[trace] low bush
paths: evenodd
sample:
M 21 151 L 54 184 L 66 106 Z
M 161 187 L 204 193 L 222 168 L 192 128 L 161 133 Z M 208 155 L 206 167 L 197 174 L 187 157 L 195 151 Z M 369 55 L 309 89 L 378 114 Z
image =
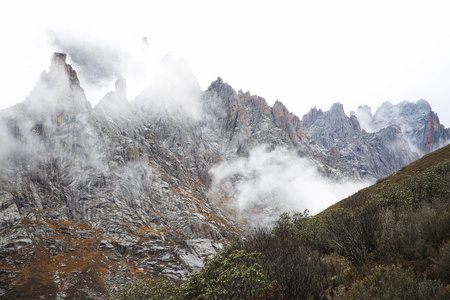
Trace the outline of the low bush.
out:
M 354 211 L 340 208 L 327 211 L 320 215 L 310 218 L 302 228 L 300 235 L 307 244 L 325 254 L 327 253 L 336 252 L 357 265 L 363 264 L 369 257 L 374 252 L 378 249 L 378 244 L 382 229 L 382 220 L 379 209 L 373 205 L 366 205 Z
M 375 268 L 369 276 L 352 284 L 349 289 L 345 290 L 343 286 L 340 287 L 339 292 L 334 299 L 356 299 L 354 300 L 364 299 L 368 300 L 372 299 L 376 300 L 407 299 L 448 299 L 449 294 L 439 282 L 423 279 L 416 277 L 415 273 L 410 269 L 405 270 L 399 265 L 393 265 L 391 266 L 380 266 Z
M 179 287 L 174 282 L 169 279 L 159 278 L 155 278 L 153 279 L 141 280 L 134 282 L 128 284 L 115 295 L 112 297 L 105 300 L 174 300 L 181 299 L 181 291 Z
M 445 285 L 450 285 L 450 241 L 448 241 L 441 246 L 438 252 L 432 260 L 432 264 L 429 269 L 427 273 L 429 277 L 434 279 L 439 280 Z
M 307 247 L 303 246 L 287 226 L 283 229 L 278 228 L 274 233 L 266 229 L 260 229 L 247 236 L 246 241 L 238 246 L 244 248 L 247 252 L 256 251 L 262 254 L 261 259 L 262 269 L 268 280 L 278 282 L 284 289 L 284 293 L 287 299 L 305 299 L 309 297 L 320 299 L 320 294 L 323 293 L 323 287 L 328 285 L 325 267 L 318 252 L 312 251 Z
M 383 235 L 380 242 L 380 251 L 402 261 L 414 261 L 425 260 L 438 250 L 441 244 L 445 242 L 449 237 L 450 227 L 450 213 L 448 204 L 440 202 L 434 203 L 425 203 L 415 209 L 404 209 L 394 214 L 391 210 L 385 213 Z
M 244 250 L 238 250 L 226 249 L 207 262 L 201 270 L 192 274 L 190 278 L 182 288 L 184 299 L 256 299 L 263 296 L 269 291 L 271 286 L 267 280 L 262 270 L 261 263 L 261 254 L 257 252 L 248 253 Z

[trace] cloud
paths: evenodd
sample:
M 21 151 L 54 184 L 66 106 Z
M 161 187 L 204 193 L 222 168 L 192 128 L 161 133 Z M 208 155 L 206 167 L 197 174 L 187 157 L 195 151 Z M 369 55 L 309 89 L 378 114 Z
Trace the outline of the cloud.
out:
M 87 91 L 87 95 L 90 102 L 95 104 L 108 92 L 113 89 L 113 84 L 120 75 L 127 80 L 127 93 L 131 100 L 136 96 L 141 107 L 144 103 L 151 111 L 171 110 L 175 107 L 181 107 L 181 111 L 188 112 L 192 115 L 200 109 L 199 101 L 201 89 L 197 79 L 183 59 L 177 59 L 168 55 L 162 55 L 158 48 L 145 37 L 137 37 L 127 38 L 123 36 L 101 36 L 85 31 L 63 30 L 65 31 L 51 30 L 49 34 L 50 42 L 57 50 L 68 54 L 68 61 L 77 71 L 82 87 Z
M 146 112 L 154 114 L 155 113 L 162 114 L 167 112 L 190 117 L 197 119 L 201 116 L 201 104 L 200 100 L 202 91 L 196 78 L 185 61 L 181 59 L 175 59 L 170 56 L 165 56 L 157 65 L 154 73 L 150 76 L 147 88 L 136 97 L 135 104 Z
M 18 145 L 17 139 L 13 138 L 11 131 L 13 131 L 8 128 L 8 126 L 4 120 L 0 118 L 0 145 L 2 145 L 2 147 L 0 147 L 0 160 L 2 160 L 13 152 L 14 152 L 21 149 Z
M 248 157 L 240 157 L 234 160 L 221 163 L 211 169 L 213 180 L 212 190 L 224 184 L 228 189 L 233 190 L 237 209 L 241 212 L 242 216 L 247 218 L 254 224 L 269 224 L 277 218 L 280 213 L 290 211 L 303 211 L 307 209 L 313 214 L 318 213 L 331 205 L 365 187 L 370 184 L 366 182 L 355 182 L 351 181 L 337 182 L 324 177 L 320 174 L 312 161 L 306 158 L 301 158 L 293 151 L 280 147 L 270 152 L 266 146 L 259 146 L 250 151 Z
M 66 53 L 68 56 L 68 62 L 76 70 L 82 86 L 86 93 L 87 97 L 91 103 L 96 104 L 108 92 L 114 89 L 114 82 L 121 76 L 127 79 L 127 84 L 128 94 L 133 98 L 145 88 L 148 87 L 150 80 L 154 76 L 161 59 L 161 54 L 155 49 L 150 47 L 143 37 L 126 37 L 122 35 L 101 34 L 85 30 L 66 29 L 60 30 L 52 29 L 47 31 L 47 37 L 50 44 L 52 45 L 53 51 Z
M 121 73 L 121 63 L 127 59 L 127 53 L 115 45 L 110 42 L 97 37 L 93 37 L 89 35 L 85 35 L 81 36 L 81 34 L 53 31 L 49 31 L 50 43 L 61 51 L 67 54 L 80 74 L 82 74 L 89 84 L 101 84 L 104 80 L 108 81 L 116 79 Z
M 373 127 L 372 120 L 373 116 L 371 111 L 371 107 L 367 105 L 362 105 L 358 107 L 356 114 L 357 119 L 360 123 L 361 129 L 363 129 L 367 132 L 376 132 L 377 130 Z
M 84 30 L 54 30 L 47 30 L 48 39 L 53 48 L 53 51 L 66 53 L 68 57 L 67 61 L 76 70 L 82 86 L 89 101 L 95 105 L 108 92 L 114 89 L 114 83 L 119 76 L 127 77 L 130 73 L 134 74 L 128 80 L 133 88 L 132 77 L 145 77 L 142 70 L 146 67 L 145 63 L 138 64 L 137 61 L 141 59 L 138 47 L 140 41 L 137 37 L 135 42 L 131 42 L 123 37 L 117 37 L 103 36 Z M 141 85 L 140 90 L 144 89 Z M 130 72 L 134 69 L 134 73 Z

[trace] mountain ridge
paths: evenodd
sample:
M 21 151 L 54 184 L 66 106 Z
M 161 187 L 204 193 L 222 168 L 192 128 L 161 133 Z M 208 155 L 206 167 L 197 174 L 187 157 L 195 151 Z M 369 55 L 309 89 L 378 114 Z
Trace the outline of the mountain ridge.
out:
M 413 148 L 421 155 L 428 153 L 449 143 L 450 130 L 440 123 L 437 113 L 432 110 L 430 105 L 425 99 L 420 99 L 415 103 L 404 101 L 394 105 L 386 100 L 377 110 L 373 116 L 369 107 L 360 106 L 356 114 L 360 119 L 364 120 L 364 127 L 369 131 L 379 130 L 389 124 L 402 127 L 405 137 Z
M 286 208 L 281 202 L 287 191 L 275 186 L 251 195 L 243 184 L 256 182 L 265 174 L 275 172 L 275 168 L 268 162 L 269 169 L 252 170 L 247 174 L 231 169 L 231 173 L 219 178 L 210 170 L 259 155 L 260 161 L 285 163 L 285 174 L 303 173 L 337 182 L 380 178 L 416 159 L 398 126 L 392 126 L 375 133 L 363 132 L 356 117 L 345 115 L 342 105 L 336 103 L 329 112 L 315 113 L 301 120 L 278 101 L 271 107 L 264 98 L 235 90 L 219 77 L 204 91 L 199 90 L 198 84 L 183 66 L 172 65 L 179 74 L 168 81 L 166 85 L 148 89 L 130 102 L 127 98 L 125 78 L 118 78 L 114 91 L 106 94 L 93 109 L 87 100 L 76 73 L 66 61 L 66 54 L 56 53 L 52 57 L 49 73 L 44 72 L 36 86 L 23 102 L 0 112 L 1 143 L 7 146 L 0 150 L 0 234 L 0 251 L 5 289 L 31 296 L 40 295 L 35 284 L 48 283 L 48 295 L 81 295 L 74 288 L 86 279 L 94 283 L 83 288 L 83 298 L 96 298 L 113 292 L 112 287 L 124 285 L 126 278 L 144 277 L 153 274 L 181 279 L 203 266 L 203 258 L 212 256 L 231 240 L 252 226 L 252 216 L 273 219 Z M 286 172 L 290 164 L 278 156 L 287 154 L 295 161 L 307 161 L 298 171 Z M 239 198 L 247 194 L 253 201 L 243 209 Z M 29 275 L 41 272 L 44 279 Z M 358 151 L 358 141 L 365 151 Z

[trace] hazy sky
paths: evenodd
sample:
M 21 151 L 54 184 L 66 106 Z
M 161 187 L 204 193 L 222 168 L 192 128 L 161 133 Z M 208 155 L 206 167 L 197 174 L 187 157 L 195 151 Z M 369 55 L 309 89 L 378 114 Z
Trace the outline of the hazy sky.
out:
M 416 101 L 421 98 L 428 100 L 446 127 L 450 125 L 450 3 L 445 1 L 212 1 L 59 1 L 9 1 L 3 4 L 0 13 L 0 81 L 0 108 L 5 108 L 23 100 L 34 86 L 43 70 L 48 70 L 50 56 L 55 51 L 66 51 L 69 55 L 68 61 L 78 72 L 89 101 L 95 105 L 106 92 L 113 90 L 116 77 L 119 73 L 128 78 L 130 100 L 145 87 L 145 76 L 157 70 L 154 62 L 167 54 L 185 61 L 197 78 L 203 91 L 219 75 L 236 90 L 241 89 L 263 97 L 272 105 L 278 99 L 300 117 L 314 106 L 327 109 L 335 102 L 343 103 L 347 114 L 359 105 L 368 104 L 374 110 L 387 99 L 396 104 L 403 100 Z M 142 50 L 141 37 L 147 37 L 148 49 Z M 147 56 L 131 55 L 140 51 L 147 51 Z

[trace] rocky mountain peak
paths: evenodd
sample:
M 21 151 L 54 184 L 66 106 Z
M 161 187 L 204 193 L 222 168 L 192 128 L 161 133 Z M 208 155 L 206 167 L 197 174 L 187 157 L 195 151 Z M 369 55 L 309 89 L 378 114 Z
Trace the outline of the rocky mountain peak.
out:
M 297 116 L 290 112 L 282 102 L 277 100 L 272 108 L 272 112 L 274 120 L 276 125 L 284 131 L 288 133 L 293 143 L 296 144 L 303 139 L 305 139 L 303 132 L 302 125 L 299 120 Z
M 210 104 L 208 109 L 213 109 L 215 110 L 222 106 L 221 110 L 222 109 L 236 111 L 240 103 L 244 99 L 247 97 L 242 91 L 236 92 L 228 83 L 224 83 L 221 77 L 218 77 L 215 81 L 211 82 L 205 93 L 203 98 Z M 249 94 L 248 97 L 249 100 Z
M 448 135 L 449 130 L 439 123 L 436 113 L 432 111 L 430 104 L 425 99 L 421 99 L 416 102 L 403 101 L 395 105 L 392 104 L 388 101 L 385 102 L 378 108 L 373 116 L 369 113 L 367 108 L 361 109 L 358 108 L 357 118 L 361 121 L 362 128 L 374 132 L 391 125 L 395 125 L 401 128 L 403 134 L 415 151 L 422 155 L 439 148 L 447 144 L 449 140 Z
M 393 105 L 389 100 L 385 100 L 387 101 L 384 101 L 378 109 L 379 111 L 380 109 L 380 111 L 389 109 L 393 107 Z
M 219 75 L 216 80 L 211 82 L 210 86 L 207 88 L 207 92 L 223 93 L 221 92 L 228 90 L 230 93 L 230 89 L 232 90 L 231 86 L 228 84 L 223 82 L 223 80 Z
M 219 76 L 215 82 L 213 82 L 213 84 L 216 83 L 218 85 L 222 85 L 223 81 L 221 77 Z
M 31 130 L 36 131 L 31 128 L 39 128 L 37 131 L 41 136 L 45 132 L 52 132 L 51 128 L 73 120 L 78 113 L 92 108 L 91 104 L 87 101 L 84 91 L 81 87 L 76 71 L 70 65 L 66 63 L 66 53 L 54 53 L 51 58 L 51 64 L 48 72 L 43 71 L 37 84 L 31 91 L 24 101 L 12 108 L 9 116 L 11 125 L 16 123 L 14 131 L 19 132 L 23 134 Z
M 343 105 L 340 103 L 334 103 L 331 107 L 328 113 L 330 121 L 334 123 L 335 124 L 341 124 L 347 117 L 345 113 Z
M 423 148 L 420 150 L 424 150 L 427 153 L 431 152 L 431 151 L 446 145 L 450 140 L 450 128 L 446 129 L 440 122 L 438 116 L 434 111 L 430 111 L 427 116 L 425 124 L 423 128 Z
M 309 124 L 305 128 L 305 134 L 313 141 L 322 147 L 330 151 L 331 157 L 343 159 L 351 162 L 358 176 L 362 178 L 376 178 L 382 174 L 387 175 L 398 169 L 400 165 L 406 164 L 412 161 L 416 158 L 405 140 L 401 131 L 400 127 L 396 126 L 374 133 L 369 133 L 361 130 L 361 126 L 357 117 L 353 114 L 349 117 L 345 114 L 343 105 L 339 103 L 334 103 L 329 111 L 319 114 L 316 109 L 312 109 L 309 113 L 303 117 L 304 123 Z M 403 149 L 401 155 L 397 155 L 398 149 Z
M 130 104 L 127 99 L 127 91 L 126 80 L 121 76 L 115 81 L 115 91 L 107 93 L 99 102 L 94 109 L 97 111 L 101 110 L 111 117 L 114 117 L 114 121 L 117 123 L 120 123 L 120 121 L 130 122 L 131 119 L 133 119 L 133 113 L 132 108 Z
M 311 108 L 309 112 L 303 116 L 302 121 L 303 127 L 307 127 L 311 125 L 318 116 L 323 113 L 323 111 L 319 109 L 318 111 L 316 107 L 312 108 Z
M 277 100 L 276 101 L 272 109 L 273 109 L 273 113 L 276 123 L 281 126 L 281 124 L 283 117 L 289 116 L 289 113 L 287 109 L 281 101 Z
M 426 111 L 430 111 L 432 110 L 431 106 L 428 101 L 427 101 L 423 99 L 419 99 L 416 103 L 416 106 L 420 109 Z
M 52 76 L 54 73 L 54 76 L 59 76 L 59 73 L 62 72 L 66 73 L 69 79 L 70 85 L 71 86 L 80 87 L 80 82 L 78 78 L 77 73 L 72 67 L 71 65 L 66 63 L 66 59 L 67 55 L 64 53 L 60 53 L 56 52 L 52 55 L 51 59 L 51 63 L 49 76 Z
M 338 102 L 337 102 L 333 104 L 330 109 L 330 112 L 334 113 L 334 112 L 341 116 L 345 115 L 343 104 L 342 104 Z
M 55 52 L 52 56 L 51 58 L 52 66 L 65 66 L 66 64 L 66 59 L 67 55 L 65 53 L 61 53 Z
M 334 103 L 329 111 L 323 112 L 320 109 L 318 112 L 316 108 L 311 109 L 309 113 L 303 117 L 305 127 L 309 128 L 308 131 L 311 135 L 311 137 L 320 136 L 323 143 L 327 144 L 332 141 L 327 139 L 322 131 L 321 133 L 319 128 L 326 129 L 332 135 L 327 138 L 336 138 L 339 136 L 352 134 L 352 132 L 360 127 L 357 118 L 350 119 L 345 113 L 342 103 Z M 316 133 L 316 129 L 319 130 Z

